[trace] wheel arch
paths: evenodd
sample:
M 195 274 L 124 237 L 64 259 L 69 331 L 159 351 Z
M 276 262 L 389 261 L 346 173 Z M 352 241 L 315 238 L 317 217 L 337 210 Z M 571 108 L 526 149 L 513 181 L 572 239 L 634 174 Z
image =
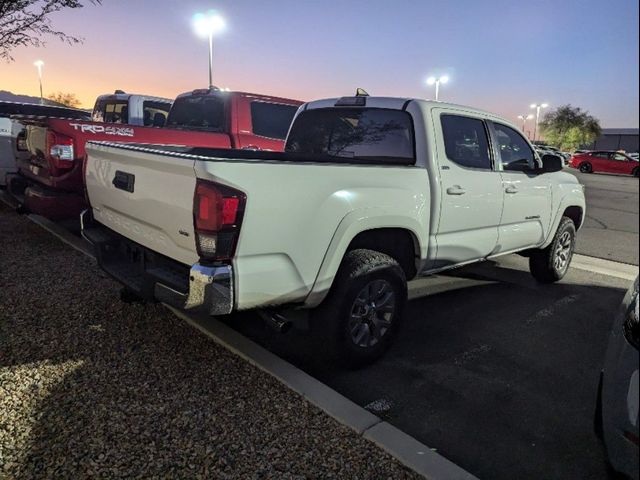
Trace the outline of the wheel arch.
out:
M 345 254 L 352 250 L 365 248 L 387 254 L 398 261 L 408 280 L 414 277 L 420 269 L 422 261 L 426 256 L 427 252 L 428 234 L 416 219 L 411 217 L 391 215 L 384 215 L 378 216 L 369 211 L 365 216 L 362 212 L 352 212 L 344 218 L 338 227 L 327 250 L 314 284 L 304 303 L 305 307 L 312 308 L 320 304 L 330 289 Z

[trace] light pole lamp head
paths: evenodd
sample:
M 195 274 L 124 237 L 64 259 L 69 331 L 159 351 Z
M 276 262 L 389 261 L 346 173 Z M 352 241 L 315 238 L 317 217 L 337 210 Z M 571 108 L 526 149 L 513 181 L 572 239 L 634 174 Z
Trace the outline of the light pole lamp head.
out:
M 44 61 L 40 60 L 36 60 L 34 63 L 34 67 L 35 66 L 39 69 L 41 69 L 44 65 Z
M 544 108 L 543 109 L 548 107 L 549 105 L 547 103 L 542 103 L 540 106 L 542 107 L 540 108 Z
M 443 76 L 442 76 L 438 79 L 440 83 L 445 84 L 449 81 L 449 77 L 445 75 Z
M 193 26 L 196 34 L 204 38 L 217 34 L 224 30 L 226 25 L 224 20 L 215 10 L 211 10 L 205 13 L 198 13 L 193 16 Z
M 428 77 L 426 81 L 427 85 L 429 85 L 430 86 L 435 84 L 436 82 L 436 78 L 434 77 Z

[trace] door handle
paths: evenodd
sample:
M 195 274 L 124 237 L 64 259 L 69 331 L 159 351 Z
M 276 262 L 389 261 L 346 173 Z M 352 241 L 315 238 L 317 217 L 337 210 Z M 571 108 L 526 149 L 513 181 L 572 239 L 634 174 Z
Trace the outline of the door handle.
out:
M 447 194 L 452 195 L 462 195 L 466 193 L 466 192 L 462 187 L 458 185 L 453 186 L 446 189 Z
M 506 188 L 505 191 L 508 194 L 514 194 L 518 193 L 518 188 L 515 186 L 511 185 Z

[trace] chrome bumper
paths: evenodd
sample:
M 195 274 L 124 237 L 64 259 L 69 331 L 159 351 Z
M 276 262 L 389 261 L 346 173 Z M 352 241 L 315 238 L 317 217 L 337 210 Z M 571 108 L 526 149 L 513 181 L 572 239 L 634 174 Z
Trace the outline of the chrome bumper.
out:
M 208 266 L 197 263 L 190 267 L 156 253 L 111 230 L 93 219 L 90 210 L 85 210 L 80 216 L 82 236 L 93 245 L 97 263 L 104 271 L 137 295 L 148 300 L 155 300 L 177 308 L 210 315 L 224 315 L 232 312 L 234 303 L 233 272 L 231 265 L 222 265 Z M 136 251 L 134 262 L 126 252 Z
M 233 276 L 232 267 L 227 265 L 210 267 L 196 264 L 190 268 L 189 285 L 189 290 L 186 294 L 179 292 L 168 286 L 161 283 L 155 283 L 154 296 L 159 301 L 180 308 L 213 315 L 222 315 L 231 313 L 233 309 Z

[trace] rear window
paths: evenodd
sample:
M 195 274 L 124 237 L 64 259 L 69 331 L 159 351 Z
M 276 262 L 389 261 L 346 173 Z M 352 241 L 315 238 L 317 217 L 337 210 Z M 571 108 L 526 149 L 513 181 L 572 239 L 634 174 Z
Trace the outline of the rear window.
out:
M 166 122 L 167 116 L 171 106 L 169 103 L 153 101 L 143 101 L 143 122 L 144 126 L 163 126 Z
M 251 102 L 251 108 L 252 128 L 255 135 L 276 139 L 285 139 L 292 120 L 297 110 L 297 106 L 260 102 Z
M 226 126 L 225 103 L 224 99 L 214 95 L 198 96 L 190 96 L 180 97 L 174 102 L 167 119 L 167 126 L 171 128 L 176 128 L 214 132 L 224 132 L 227 130 Z
M 398 110 L 367 108 L 326 108 L 305 111 L 300 114 L 292 126 L 285 149 L 288 152 L 324 156 L 329 160 L 338 158 L 400 164 L 415 164 L 415 157 L 413 127 L 411 117 L 407 112 Z

